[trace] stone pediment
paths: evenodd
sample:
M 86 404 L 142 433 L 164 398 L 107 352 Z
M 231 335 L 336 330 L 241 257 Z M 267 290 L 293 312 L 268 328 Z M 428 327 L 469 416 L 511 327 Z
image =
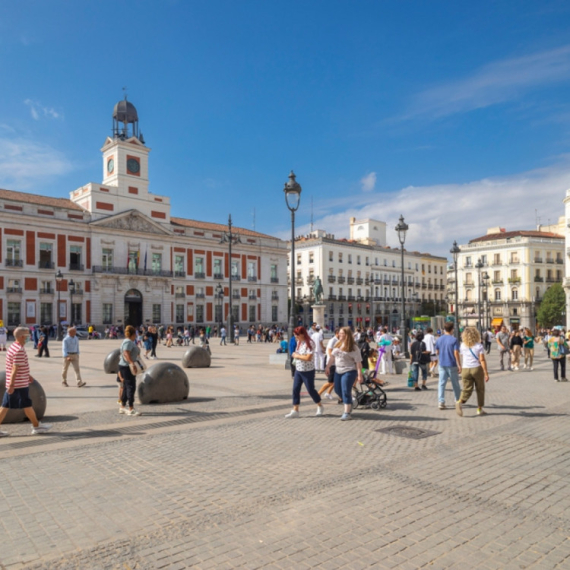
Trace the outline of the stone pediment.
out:
M 163 235 L 172 235 L 160 225 L 141 213 L 135 210 L 130 211 L 113 216 L 108 217 L 95 221 L 90 225 L 108 229 L 112 229 L 125 230 L 144 234 L 149 233 Z

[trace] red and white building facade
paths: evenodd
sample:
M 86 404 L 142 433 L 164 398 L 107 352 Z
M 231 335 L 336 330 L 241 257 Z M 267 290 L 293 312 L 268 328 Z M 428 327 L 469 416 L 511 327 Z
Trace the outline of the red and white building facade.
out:
M 229 259 L 228 244 L 221 241 L 228 226 L 171 216 L 170 198 L 149 192 L 149 149 L 138 134 L 138 119 L 133 105 L 124 100 L 115 107 L 116 128 L 113 137 L 107 137 L 102 149 L 103 182 L 87 184 L 70 193 L 69 200 L 0 189 L 0 320 L 10 327 L 20 324 L 56 324 L 58 319 L 97 326 L 158 323 L 180 325 L 211 325 L 227 319 L 229 311 L 229 275 L 232 274 L 232 307 L 235 321 L 246 326 L 250 323 L 282 324 L 287 322 L 287 243 L 277 238 L 242 228 L 232 228 L 240 241 L 232 246 L 232 260 Z M 223 287 L 223 298 L 215 296 L 218 283 Z M 64 277 L 59 283 L 55 280 L 58 270 Z

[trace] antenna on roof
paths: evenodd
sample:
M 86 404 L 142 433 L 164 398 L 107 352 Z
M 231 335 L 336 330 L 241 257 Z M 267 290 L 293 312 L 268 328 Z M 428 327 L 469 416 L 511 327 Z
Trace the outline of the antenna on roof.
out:
M 313 231 L 313 224 L 314 220 L 313 217 L 313 196 L 311 196 L 311 213 L 310 224 L 310 228 L 311 234 Z
M 124 93 L 124 99 L 127 100 L 127 87 L 125 86 L 124 85 L 122 89 Z
M 256 218 L 256 210 L 254 206 L 253 213 L 253 220 L 252 227 L 255 232 Z

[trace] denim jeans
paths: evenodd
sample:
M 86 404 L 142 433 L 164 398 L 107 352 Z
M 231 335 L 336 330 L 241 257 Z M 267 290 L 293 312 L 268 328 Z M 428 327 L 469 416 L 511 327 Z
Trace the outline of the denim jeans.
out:
M 416 384 L 418 384 L 419 380 L 419 372 L 421 368 L 422 375 L 422 379 L 424 382 L 427 381 L 427 364 L 413 363 L 412 366 L 412 372 L 415 385 Z
M 315 369 L 308 371 L 302 371 L 296 370 L 294 374 L 293 389 L 293 405 L 300 405 L 300 398 L 301 388 L 304 383 L 309 394 L 315 403 L 319 405 L 321 398 L 315 388 Z
M 341 373 L 335 371 L 334 380 L 334 386 L 336 394 L 341 398 L 344 404 L 352 404 L 352 388 L 355 382 L 357 375 L 357 370 L 352 370 L 347 372 Z
M 455 366 L 441 366 L 440 364 L 439 371 L 438 400 L 440 404 L 445 404 L 445 390 L 448 380 L 450 378 L 455 398 L 455 402 L 460 399 L 461 389 L 459 381 L 458 368 Z

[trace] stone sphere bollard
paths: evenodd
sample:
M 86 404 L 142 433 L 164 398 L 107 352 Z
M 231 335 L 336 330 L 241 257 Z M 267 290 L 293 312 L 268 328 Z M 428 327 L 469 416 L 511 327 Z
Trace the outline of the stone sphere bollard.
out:
M 137 389 L 137 394 L 139 403 L 144 404 L 178 402 L 188 399 L 190 387 L 188 378 L 183 369 L 173 363 L 166 362 L 153 365 L 137 377 L 139 381 Z
M 38 420 L 40 420 L 44 417 L 47 404 L 47 398 L 44 390 L 37 380 L 35 380 L 29 387 L 29 394 L 32 401 L 32 407 L 36 414 Z M 3 423 L 16 423 L 24 421 L 27 419 L 23 409 L 10 409 Z M 1 401 L 6 390 L 6 374 L 3 370 L 0 374 L 0 401 Z
M 105 359 L 104 364 L 104 372 L 107 374 L 117 374 L 119 371 L 120 351 L 119 347 L 108 354 Z
M 211 356 L 209 352 L 204 348 L 197 346 L 193 346 L 188 349 L 184 354 L 182 360 L 182 366 L 185 368 L 205 368 L 210 367 L 211 363 Z

